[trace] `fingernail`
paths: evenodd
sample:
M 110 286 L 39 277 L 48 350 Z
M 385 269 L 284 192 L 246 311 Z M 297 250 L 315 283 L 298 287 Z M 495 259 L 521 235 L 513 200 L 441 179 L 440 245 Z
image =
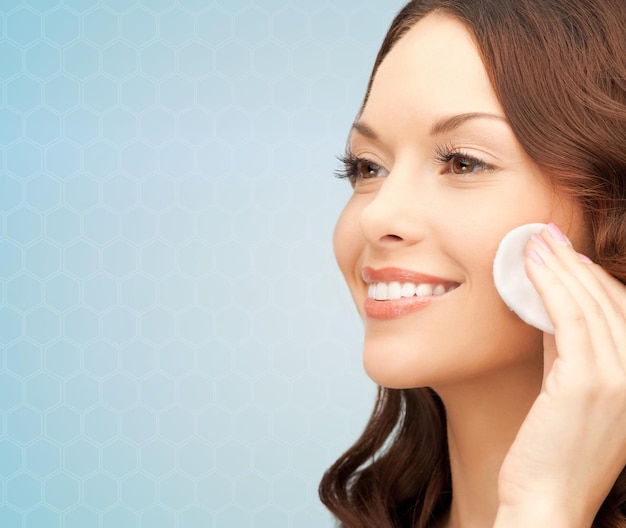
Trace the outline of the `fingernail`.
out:
M 562 232 L 554 223 L 550 223 L 547 227 L 548 232 L 554 240 L 564 245 L 571 246 L 571 242 L 569 240 Z
M 591 264 L 594 262 L 585 255 L 578 252 L 579 259 L 583 262 L 587 264 Z
M 531 240 L 532 240 L 544 250 L 548 252 L 551 252 L 550 248 L 543 238 L 538 234 L 534 234 L 531 236 Z
M 541 256 L 534 250 L 530 250 L 527 255 L 537 264 L 542 266 L 546 264 L 545 263 Z

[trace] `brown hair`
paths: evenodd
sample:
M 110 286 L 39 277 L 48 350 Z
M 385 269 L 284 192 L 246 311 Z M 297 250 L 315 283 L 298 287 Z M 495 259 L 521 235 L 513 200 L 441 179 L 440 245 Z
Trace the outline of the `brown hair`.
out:
M 377 69 L 398 40 L 426 14 L 437 11 L 460 19 L 472 33 L 495 91 L 515 135 L 527 154 L 551 177 L 554 185 L 574 198 L 582 208 L 594 244 L 593 259 L 621 281 L 626 284 L 626 80 L 626 1 L 620 0 L 412 0 L 397 14 L 378 52 L 365 99 L 365 104 Z M 322 502 L 349 528 L 383 527 L 424 528 L 434 525 L 449 508 L 452 490 L 447 448 L 445 408 L 432 389 L 380 389 L 371 419 L 359 440 L 324 474 L 319 491 Z M 626 470 L 623 471 L 597 514 L 595 528 L 626 528 Z

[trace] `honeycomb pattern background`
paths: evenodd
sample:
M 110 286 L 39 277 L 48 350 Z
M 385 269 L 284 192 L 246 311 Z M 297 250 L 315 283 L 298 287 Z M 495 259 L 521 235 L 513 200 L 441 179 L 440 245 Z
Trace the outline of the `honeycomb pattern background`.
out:
M 323 470 L 359 435 L 373 402 L 374 388 L 361 371 L 359 325 L 331 254 L 331 229 L 350 188 L 332 177 L 384 31 L 403 2 L 383 0 L 0 0 L 0 525 L 4 528 L 157 528 L 322 527 L 334 524 L 317 499 L 316 487 Z

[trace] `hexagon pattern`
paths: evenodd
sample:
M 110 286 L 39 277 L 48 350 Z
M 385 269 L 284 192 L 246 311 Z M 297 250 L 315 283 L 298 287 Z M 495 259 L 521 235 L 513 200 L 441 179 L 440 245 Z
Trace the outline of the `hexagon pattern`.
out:
M 349 188 L 332 178 L 335 161 L 360 102 L 377 47 L 401 0 L 283 0 L 3 0 L 0 4 L 0 490 L 0 526 L 46 528 L 209 528 L 332 527 L 332 519 L 318 501 L 316 487 L 323 471 L 359 434 L 373 402 L 374 388 L 361 371 L 358 323 L 331 254 L 331 232 Z

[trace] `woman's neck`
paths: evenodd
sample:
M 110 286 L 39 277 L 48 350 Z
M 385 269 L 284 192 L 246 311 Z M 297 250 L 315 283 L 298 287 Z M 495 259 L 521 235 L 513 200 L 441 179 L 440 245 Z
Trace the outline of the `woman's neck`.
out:
M 540 364 L 529 363 L 473 381 L 454 386 L 441 387 L 436 389 L 446 408 L 448 439 L 452 477 L 452 503 L 449 517 L 444 525 L 447 528 L 486 528 L 493 525 L 498 505 L 498 476 L 501 465 L 524 419 L 540 390 L 542 374 Z

